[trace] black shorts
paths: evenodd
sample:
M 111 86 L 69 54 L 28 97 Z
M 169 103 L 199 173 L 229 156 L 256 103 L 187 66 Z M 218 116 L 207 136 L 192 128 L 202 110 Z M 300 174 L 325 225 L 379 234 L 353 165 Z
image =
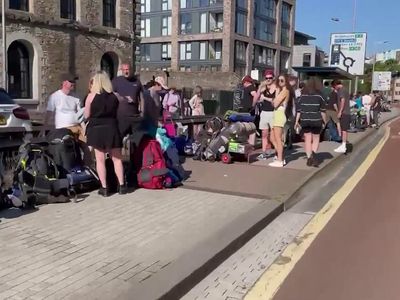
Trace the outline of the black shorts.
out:
M 351 117 L 352 116 L 348 115 L 343 114 L 340 119 L 340 124 L 342 132 L 343 131 L 348 131 L 350 129 L 351 121 Z
M 311 133 L 317 135 L 319 135 L 321 133 L 322 129 L 321 127 L 315 127 L 307 126 L 302 128 L 304 134 L 305 133 Z

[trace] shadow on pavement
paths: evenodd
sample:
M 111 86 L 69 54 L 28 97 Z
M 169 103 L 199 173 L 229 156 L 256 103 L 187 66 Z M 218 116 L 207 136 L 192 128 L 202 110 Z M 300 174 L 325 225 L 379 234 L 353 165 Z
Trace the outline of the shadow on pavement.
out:
M 36 212 L 39 210 L 38 208 L 26 209 L 12 208 L 8 208 L 10 209 L 5 209 L 0 211 L 0 221 L 2 218 L 7 219 L 12 219 L 20 217 L 24 215 L 28 215 L 28 214 Z

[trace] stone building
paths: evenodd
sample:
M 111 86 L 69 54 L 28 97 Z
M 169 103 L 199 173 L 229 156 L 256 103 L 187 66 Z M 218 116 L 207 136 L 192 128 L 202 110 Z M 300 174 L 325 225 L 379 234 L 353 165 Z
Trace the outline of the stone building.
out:
M 152 75 L 169 71 L 171 84 L 183 87 L 194 82 L 208 88 L 230 88 L 236 85 L 241 76 L 252 72 L 260 74 L 266 69 L 273 69 L 277 72 L 289 72 L 292 49 L 294 38 L 295 0 L 145 0 L 140 0 L 141 43 L 140 58 L 137 65 L 143 80 L 150 79 Z
M 49 95 L 60 87 L 60 82 L 59 78 L 62 73 L 69 72 L 76 74 L 79 78 L 76 89 L 78 96 L 86 96 L 90 75 L 101 69 L 107 71 L 111 77 L 116 75 L 122 61 L 130 63 L 134 61 L 135 0 L 6 0 L 6 12 L 7 80 L 7 90 L 17 102 L 33 110 L 42 111 Z M 4 66 L 0 66 L 1 73 Z

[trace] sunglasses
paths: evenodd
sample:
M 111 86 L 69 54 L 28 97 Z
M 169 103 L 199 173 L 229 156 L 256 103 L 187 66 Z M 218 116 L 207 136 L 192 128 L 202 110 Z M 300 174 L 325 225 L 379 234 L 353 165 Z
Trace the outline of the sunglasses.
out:
M 275 78 L 271 77 L 265 77 L 266 80 L 273 80 Z

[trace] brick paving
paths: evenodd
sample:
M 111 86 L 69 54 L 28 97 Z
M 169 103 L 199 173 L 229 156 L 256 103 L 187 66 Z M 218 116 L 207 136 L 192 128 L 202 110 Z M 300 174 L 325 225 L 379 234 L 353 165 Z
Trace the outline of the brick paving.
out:
M 37 211 L 21 215 L 18 209 L 0 212 L 0 266 L 0 299 L 58 299 L 69 298 L 102 299 L 111 299 L 110 292 L 124 288 L 131 283 L 144 281 L 171 263 L 181 255 L 211 234 L 217 231 L 229 222 L 259 204 L 261 200 L 181 189 L 170 191 L 153 191 L 139 190 L 129 195 L 123 196 L 118 195 L 107 199 L 101 198 L 94 193 L 81 202 L 41 206 Z

